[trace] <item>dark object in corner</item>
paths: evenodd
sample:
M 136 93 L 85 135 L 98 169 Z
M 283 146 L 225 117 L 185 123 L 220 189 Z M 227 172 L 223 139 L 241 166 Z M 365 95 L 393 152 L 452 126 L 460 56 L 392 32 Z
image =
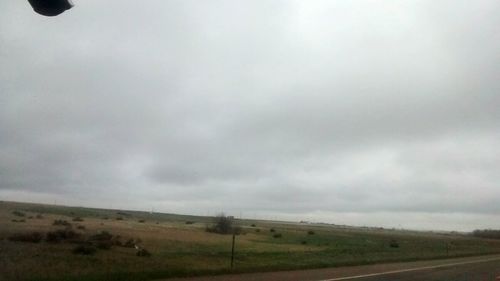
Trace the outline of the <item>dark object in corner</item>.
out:
M 28 0 L 28 1 L 36 13 L 46 16 L 56 16 L 62 13 L 67 10 L 72 9 L 73 5 L 70 0 Z

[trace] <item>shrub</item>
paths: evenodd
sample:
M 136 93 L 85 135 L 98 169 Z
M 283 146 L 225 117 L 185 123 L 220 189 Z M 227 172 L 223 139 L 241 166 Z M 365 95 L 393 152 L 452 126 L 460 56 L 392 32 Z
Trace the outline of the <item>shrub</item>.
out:
M 122 244 L 120 240 L 122 238 L 119 236 L 114 236 L 108 232 L 106 231 L 102 231 L 98 233 L 93 235 L 88 238 L 88 242 L 89 242 L 93 245 L 99 249 L 103 249 L 105 250 L 110 249 L 113 245 L 117 245 L 121 246 Z
M 25 221 L 25 219 L 22 219 L 18 220 L 14 219 L 10 221 L 13 221 L 11 222 L 20 223 L 24 223 Z
M 24 213 L 20 211 L 16 211 L 18 210 L 12 212 L 12 214 L 16 216 L 23 217 L 25 217 L 25 213 Z
M 46 236 L 45 240 L 50 243 L 56 243 L 61 241 L 61 239 L 58 234 L 54 231 L 46 233 Z
M 214 218 L 214 224 L 211 226 L 207 226 L 206 231 L 208 232 L 212 232 L 222 234 L 229 234 L 233 233 L 236 234 L 240 234 L 241 232 L 241 227 L 234 227 L 233 224 L 233 217 L 229 216 L 226 216 L 222 213 L 220 214 Z
M 139 249 L 136 254 L 136 256 L 143 257 L 150 257 L 151 255 L 151 253 L 145 249 Z
M 78 245 L 72 250 L 73 254 L 86 255 L 90 255 L 94 254 L 97 250 L 96 248 L 90 245 Z
M 496 239 L 500 239 L 500 230 L 485 229 L 483 230 L 475 230 L 471 233 L 474 237 L 483 238 Z
M 131 214 L 124 212 L 120 211 L 115 213 L 120 216 L 124 216 L 128 217 L 133 216 Z
M 123 218 L 121 217 L 116 217 L 116 220 L 123 220 Z
M 275 232 L 275 230 L 276 229 L 272 228 L 271 227 L 270 232 Z
M 390 247 L 393 248 L 399 248 L 399 243 L 394 239 L 392 239 L 389 244 Z
M 68 229 L 64 230 L 58 230 L 57 232 L 62 239 L 63 237 L 63 240 L 69 240 L 80 237 L 80 234 L 79 234 L 72 230 Z
M 77 229 L 81 230 L 85 230 L 87 228 L 83 225 L 79 225 L 78 224 Z
M 85 221 L 80 217 L 76 217 L 72 219 L 72 220 L 76 222 L 80 222 Z
M 138 220 L 139 223 L 145 223 L 145 220 L 143 219 Z
M 89 240 L 98 241 L 108 241 L 112 239 L 113 237 L 113 235 L 106 231 L 102 231 L 97 234 L 93 235 L 89 238 Z
M 308 231 L 308 235 L 313 235 L 316 233 L 314 231 L 310 230 Z
M 251 224 L 251 227 L 256 227 L 256 224 Z
M 128 239 L 124 244 L 123 242 L 123 247 L 132 248 L 136 247 L 135 246 L 135 240 L 131 238 L 132 239 Z
M 124 244 L 121 241 L 121 236 L 117 235 L 115 236 L 114 236 L 112 240 L 111 240 L 113 244 L 114 245 L 118 246 L 122 246 Z
M 15 234 L 7 238 L 11 241 L 20 242 L 25 242 L 38 243 L 42 240 L 43 236 L 41 233 L 37 232 L 32 232 L 30 233 Z
M 80 238 L 80 234 L 77 233 L 72 230 L 68 229 L 64 230 L 60 230 L 48 232 L 47 231 L 45 240 L 50 243 L 57 243 L 62 241 L 66 241 L 77 242 L 77 239 Z
M 107 250 L 111 249 L 112 245 L 113 247 L 114 242 L 110 240 L 106 240 L 104 241 L 99 241 L 95 242 L 95 246 L 100 249 Z
M 189 225 L 190 224 L 194 224 L 194 222 L 192 221 L 187 221 L 184 223 Z
M 304 240 L 302 241 L 301 242 L 302 245 L 306 245 L 307 243 L 308 242 Z
M 281 238 L 282 236 L 282 234 L 280 233 L 275 233 L 273 236 L 273 238 Z
M 133 239 L 131 238 L 126 241 L 126 242 L 121 245 L 124 247 L 129 248 L 133 248 L 138 244 L 142 242 L 142 240 L 138 238 L 139 239 Z
M 60 226 L 64 226 L 71 227 L 71 223 L 70 223 L 65 220 L 54 220 L 53 225 Z
M 255 232 L 260 232 L 261 230 L 257 228 L 256 230 L 255 228 Z
M 43 219 L 43 216 L 41 214 L 37 214 L 36 217 L 36 219 Z

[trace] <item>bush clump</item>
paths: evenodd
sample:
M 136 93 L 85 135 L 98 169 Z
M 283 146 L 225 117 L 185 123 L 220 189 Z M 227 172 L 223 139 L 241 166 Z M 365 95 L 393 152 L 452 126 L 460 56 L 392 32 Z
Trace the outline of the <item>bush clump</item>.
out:
M 90 243 L 99 249 L 101 249 L 106 250 L 111 249 L 112 246 L 122 246 L 123 244 L 121 241 L 121 237 L 118 235 L 113 235 L 110 233 L 106 231 L 102 231 L 98 233 L 93 235 L 88 238 L 88 242 Z
M 72 220 L 76 222 L 80 222 L 85 221 L 80 217 L 76 217 L 72 219 Z
M 394 239 L 392 239 L 389 244 L 390 247 L 393 248 L 399 248 L 399 243 Z
M 112 249 L 110 248 L 114 245 L 113 241 L 109 240 L 105 241 L 96 241 L 94 242 L 95 246 L 99 249 L 106 250 Z
M 282 238 L 282 234 L 280 233 L 275 233 L 273 236 L 273 238 Z
M 94 235 L 92 235 L 89 239 L 89 240 L 94 241 L 110 241 L 113 237 L 113 235 L 106 231 L 102 231 Z
M 78 242 L 79 242 L 80 234 L 79 234 L 74 231 L 70 229 L 67 229 L 63 230 L 59 230 L 48 232 L 46 234 L 45 241 L 51 243 L 58 243 L 63 241 Z
M 57 243 L 61 241 L 61 239 L 57 233 L 56 231 L 54 231 L 46 233 L 46 239 L 45 237 L 46 242 L 53 243 Z
M 145 223 L 145 220 L 143 219 L 138 220 L 139 223 Z
M 96 248 L 90 245 L 78 245 L 72 250 L 73 254 L 84 255 L 93 255 L 97 250 Z
M 472 232 L 472 236 L 480 238 L 496 239 L 500 239 L 500 230 L 486 229 L 482 230 L 475 230 Z
M 136 256 L 143 257 L 150 257 L 151 255 L 151 253 L 145 249 L 139 249 L 136 254 Z
M 53 225 L 58 226 L 62 226 L 71 227 L 71 223 L 68 222 L 68 221 L 60 219 L 56 220 L 54 220 Z
M 122 246 L 123 244 L 121 240 L 121 236 L 119 235 L 115 235 L 114 237 L 113 235 L 112 241 L 111 239 L 112 244 L 118 246 Z
M 194 222 L 192 221 L 186 221 L 185 224 L 191 225 L 189 224 L 194 224 Z
M 15 234 L 9 237 L 8 239 L 11 241 L 18 242 L 22 242 L 39 243 L 43 239 L 43 235 L 41 233 L 37 232 L 32 232 L 30 233 L 21 233 Z
M 11 222 L 19 223 L 23 223 L 27 221 L 25 219 L 15 220 L 17 219 L 12 219 Z
M 135 243 L 134 239 L 130 238 L 132 239 L 128 239 L 123 245 L 123 247 L 129 248 L 133 248 L 135 247 Z
M 11 213 L 14 215 L 20 217 L 24 217 L 26 216 L 25 213 L 16 210 Z
M 78 224 L 77 229 L 81 230 L 85 230 L 87 228 L 83 225 L 79 225 Z
M 314 231 L 310 230 L 308 231 L 308 235 L 313 235 L 316 233 Z
M 122 246 L 128 248 L 132 248 L 136 247 L 136 245 L 142 242 L 141 239 L 133 239 L 132 238 L 128 239 L 125 243 L 124 242 Z
M 233 222 L 234 218 L 231 216 L 227 216 L 222 213 L 221 213 L 214 218 L 214 222 L 212 226 L 207 226 L 206 229 L 207 232 L 211 232 L 221 234 L 241 234 L 242 230 L 241 227 L 235 226 L 234 227 Z
M 131 214 L 124 212 L 120 211 L 115 213 L 118 214 L 116 215 L 128 217 L 133 216 Z
M 275 230 L 276 229 L 272 228 L 271 227 L 270 232 L 275 232 Z

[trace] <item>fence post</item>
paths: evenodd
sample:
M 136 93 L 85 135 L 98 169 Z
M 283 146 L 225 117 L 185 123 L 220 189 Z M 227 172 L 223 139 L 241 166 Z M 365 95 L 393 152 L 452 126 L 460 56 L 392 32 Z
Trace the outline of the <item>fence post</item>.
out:
M 231 258 L 231 269 L 233 269 L 234 262 L 234 258 L 235 242 L 235 233 L 233 233 L 232 240 Z

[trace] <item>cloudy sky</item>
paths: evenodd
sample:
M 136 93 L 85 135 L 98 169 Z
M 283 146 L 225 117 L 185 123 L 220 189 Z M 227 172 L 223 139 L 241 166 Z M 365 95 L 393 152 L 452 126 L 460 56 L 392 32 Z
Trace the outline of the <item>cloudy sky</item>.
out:
M 130 0 L 74 0 L 76 7 L 53 19 L 34 14 L 27 1 L 0 1 L 0 199 L 112 208 L 133 209 L 204 215 L 220 212 L 251 218 L 321 221 L 340 224 L 451 230 L 500 227 L 500 1 L 490 1 L 188 1 L 149 0 L 142 3 Z

